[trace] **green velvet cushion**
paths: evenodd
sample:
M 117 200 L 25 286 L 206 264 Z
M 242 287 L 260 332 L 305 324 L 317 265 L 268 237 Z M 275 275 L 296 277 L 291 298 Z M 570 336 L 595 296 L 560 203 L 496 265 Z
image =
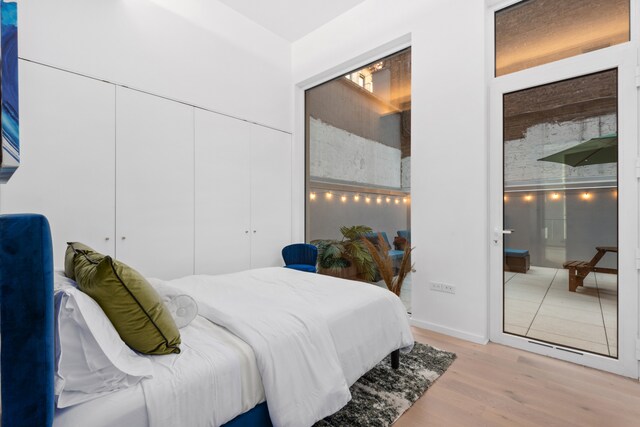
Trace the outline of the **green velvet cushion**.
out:
M 158 355 L 180 352 L 179 345 L 181 343 L 179 331 L 169 311 L 158 294 L 142 275 L 126 265 L 111 258 L 92 251 L 77 251 L 74 259 L 76 280 L 81 290 L 90 296 L 98 303 L 112 323 L 125 343 L 140 353 Z
M 67 245 L 68 245 L 65 253 L 64 268 L 64 272 L 67 277 L 75 281 L 74 260 L 74 256 L 78 250 L 89 251 L 94 252 L 93 249 L 81 243 L 77 242 L 68 242 Z

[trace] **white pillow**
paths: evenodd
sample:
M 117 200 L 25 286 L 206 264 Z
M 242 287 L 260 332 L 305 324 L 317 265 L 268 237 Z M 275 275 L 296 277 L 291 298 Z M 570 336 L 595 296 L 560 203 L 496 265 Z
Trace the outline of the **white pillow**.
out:
M 124 343 L 111 323 L 98 304 L 90 297 L 78 289 L 75 281 L 55 273 L 54 290 L 56 313 L 56 368 L 55 389 L 58 409 L 74 405 L 135 385 L 143 378 L 152 376 L 153 370 L 150 360 L 132 350 Z
M 198 307 L 196 301 L 190 296 L 183 293 L 178 289 L 167 284 L 159 279 L 152 278 L 147 280 L 161 297 L 166 306 L 179 329 L 186 327 L 198 315 Z

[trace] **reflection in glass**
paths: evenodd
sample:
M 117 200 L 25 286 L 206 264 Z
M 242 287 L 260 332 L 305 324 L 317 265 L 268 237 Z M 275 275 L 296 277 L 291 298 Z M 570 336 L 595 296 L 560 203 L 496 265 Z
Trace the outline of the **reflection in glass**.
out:
M 369 226 L 373 233 L 383 232 L 381 245 L 388 249 L 394 264 L 395 273 L 402 257 L 404 246 L 411 245 L 410 216 L 411 135 L 411 49 L 409 48 L 305 91 L 307 155 L 307 180 L 306 239 L 313 242 L 344 239 L 340 228 L 361 225 Z M 320 273 L 367 281 L 371 275 L 359 270 L 346 258 L 337 271 L 320 268 Z M 401 297 L 410 311 L 410 276 L 404 283 Z M 379 283 L 380 276 L 373 279 Z
M 504 227 L 515 231 L 504 239 L 504 332 L 617 358 L 617 157 L 618 153 L 617 116 L 617 69 L 603 72 L 511 93 L 504 95 Z
M 630 0 L 527 0 L 496 12 L 495 17 L 496 58 L 495 75 L 499 76 L 629 41 L 630 15 Z

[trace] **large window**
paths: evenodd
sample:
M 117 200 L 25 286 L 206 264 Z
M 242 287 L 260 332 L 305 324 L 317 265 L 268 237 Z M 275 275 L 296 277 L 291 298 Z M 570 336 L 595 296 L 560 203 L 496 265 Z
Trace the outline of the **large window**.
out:
M 406 49 L 306 91 L 307 181 L 307 210 L 306 233 L 307 240 L 342 239 L 341 227 L 363 225 L 371 228 L 374 233 L 383 232 L 391 249 L 403 239 L 410 242 L 411 105 L 411 49 Z

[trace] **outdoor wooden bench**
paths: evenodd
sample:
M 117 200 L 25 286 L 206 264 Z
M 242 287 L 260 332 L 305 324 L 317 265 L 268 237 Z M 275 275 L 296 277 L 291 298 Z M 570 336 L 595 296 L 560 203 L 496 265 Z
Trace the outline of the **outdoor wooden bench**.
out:
M 618 247 L 603 247 L 596 247 L 597 252 L 590 261 L 568 261 L 563 264 L 563 268 L 568 269 L 569 277 L 569 291 L 575 292 L 578 286 L 583 286 L 584 279 L 592 272 L 597 272 L 611 274 L 618 274 L 618 269 L 597 267 L 597 264 L 607 252 L 611 252 L 618 253 Z
M 504 270 L 509 271 L 521 273 L 526 273 L 530 268 L 530 255 L 528 250 L 505 248 L 504 253 Z

